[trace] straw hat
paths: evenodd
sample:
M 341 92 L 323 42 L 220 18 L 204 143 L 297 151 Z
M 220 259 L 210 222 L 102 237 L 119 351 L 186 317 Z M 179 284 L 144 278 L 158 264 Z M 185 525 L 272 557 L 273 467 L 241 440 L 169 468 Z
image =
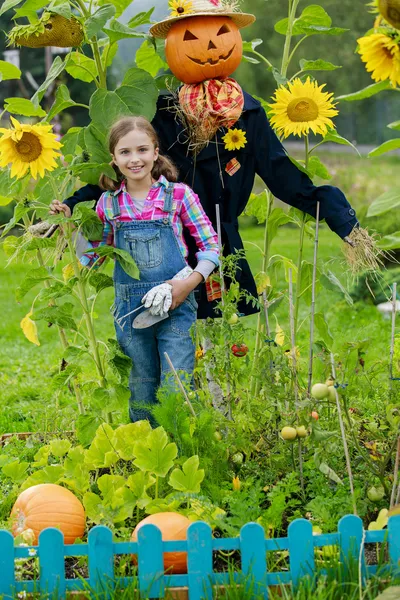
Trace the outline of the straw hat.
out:
M 171 15 L 164 20 L 154 25 L 149 29 L 152 36 L 165 39 L 172 25 L 176 22 L 185 18 L 196 16 L 228 16 L 240 29 L 252 24 L 255 20 L 255 15 L 240 12 L 238 8 L 237 0 L 230 1 L 228 0 L 170 0 L 169 4 L 171 11 Z

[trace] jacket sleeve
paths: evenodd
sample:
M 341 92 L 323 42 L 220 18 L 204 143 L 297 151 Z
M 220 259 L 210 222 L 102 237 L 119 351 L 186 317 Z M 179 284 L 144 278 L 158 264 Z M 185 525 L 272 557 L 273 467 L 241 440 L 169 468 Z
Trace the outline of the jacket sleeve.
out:
M 74 192 L 72 196 L 64 200 L 63 203 L 67 205 L 71 209 L 71 213 L 73 212 L 75 205 L 81 202 L 94 200 L 98 201 L 103 191 L 99 186 L 89 184 L 85 186 Z
M 265 114 L 264 110 L 260 108 L 253 133 L 256 140 L 255 154 L 256 158 L 256 172 L 262 179 L 275 197 L 309 214 L 315 218 L 316 212 L 316 202 L 320 201 L 320 218 L 325 219 L 330 229 L 342 238 L 348 235 L 358 223 L 353 209 L 340 189 L 329 185 L 316 187 L 307 175 L 298 169 L 291 161 L 286 151 L 273 130 Z

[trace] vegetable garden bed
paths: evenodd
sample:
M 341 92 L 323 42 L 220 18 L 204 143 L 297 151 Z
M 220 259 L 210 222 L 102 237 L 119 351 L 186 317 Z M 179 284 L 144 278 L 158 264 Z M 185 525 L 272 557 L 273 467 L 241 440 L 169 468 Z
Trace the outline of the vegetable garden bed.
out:
M 313 579 L 316 571 L 320 549 L 337 547 L 339 562 L 345 567 L 351 558 L 358 563 L 360 575 L 363 582 L 377 573 L 378 565 L 365 565 L 364 546 L 368 543 L 381 544 L 387 542 L 389 560 L 387 565 L 379 568 L 388 578 L 399 574 L 400 546 L 400 516 L 390 517 L 387 530 L 364 531 L 361 518 L 349 514 L 340 520 L 337 533 L 313 535 L 311 522 L 299 518 L 290 524 L 287 538 L 266 539 L 263 528 L 259 524 L 249 523 L 242 528 L 238 538 L 213 539 L 210 526 L 203 522 L 193 523 L 189 528 L 187 541 L 163 542 L 158 528 L 153 525 L 144 525 L 138 533 L 138 542 L 114 542 L 111 530 L 103 526 L 96 526 L 89 532 L 87 544 L 64 545 L 62 533 L 52 527 L 41 533 L 38 547 L 14 547 L 14 539 L 8 531 L 0 531 L 0 596 L 5 600 L 32 593 L 54 595 L 58 598 L 64 598 L 67 593 L 73 591 L 85 594 L 86 589 L 108 598 L 114 586 L 123 587 L 133 583 L 134 577 L 116 578 L 114 571 L 115 556 L 138 554 L 138 592 L 144 598 L 165 598 L 168 593 L 170 598 L 194 600 L 211 599 L 214 586 L 232 585 L 232 573 L 213 571 L 213 551 L 240 551 L 242 569 L 233 575 L 233 580 L 251 587 L 255 597 L 269 598 L 269 586 L 292 585 L 295 590 L 304 576 Z M 162 551 L 187 551 L 187 574 L 177 575 L 164 574 Z M 40 574 L 37 580 L 17 580 L 15 574 L 15 559 L 28 559 L 37 556 Z M 73 579 L 65 578 L 65 557 L 88 557 L 88 577 Z M 288 551 L 289 570 L 272 571 L 267 568 L 272 563 L 270 553 Z

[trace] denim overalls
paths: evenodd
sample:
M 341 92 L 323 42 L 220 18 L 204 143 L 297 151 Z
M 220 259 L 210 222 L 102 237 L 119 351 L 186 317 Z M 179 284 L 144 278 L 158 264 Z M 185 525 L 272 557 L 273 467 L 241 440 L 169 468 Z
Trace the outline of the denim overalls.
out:
M 175 369 L 186 371 L 191 382 L 194 365 L 194 356 L 195 348 L 189 330 L 196 320 L 197 305 L 192 291 L 184 302 L 170 313 L 170 317 L 146 329 L 133 329 L 132 324 L 134 319 L 140 312 L 134 313 L 123 320 L 121 326 L 115 323 L 117 339 L 124 353 L 133 360 L 129 383 L 131 393 L 129 415 L 132 422 L 147 418 L 154 424 L 154 420 L 145 406 L 156 403 L 156 391 L 170 369 L 163 353 L 167 352 Z M 155 220 L 135 220 L 127 222 L 119 221 L 120 213 L 117 194 L 112 196 L 112 205 L 115 240 L 115 247 L 128 251 L 134 257 L 140 272 L 140 279 L 136 280 L 127 275 L 117 260 L 115 264 L 114 273 L 115 297 L 115 321 L 141 305 L 141 299 L 151 288 L 170 279 L 187 264 L 182 255 L 172 226 L 173 206 L 173 183 L 169 183 L 165 194 L 163 210 L 165 218 Z

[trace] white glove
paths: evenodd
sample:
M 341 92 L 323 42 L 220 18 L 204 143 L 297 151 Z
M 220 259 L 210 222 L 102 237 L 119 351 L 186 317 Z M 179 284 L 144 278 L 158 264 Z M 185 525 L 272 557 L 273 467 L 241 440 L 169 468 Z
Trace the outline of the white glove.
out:
M 163 283 L 150 289 L 142 298 L 142 302 L 146 308 L 148 308 L 151 314 L 156 315 L 162 315 L 167 313 L 172 303 L 172 286 L 167 283 Z

